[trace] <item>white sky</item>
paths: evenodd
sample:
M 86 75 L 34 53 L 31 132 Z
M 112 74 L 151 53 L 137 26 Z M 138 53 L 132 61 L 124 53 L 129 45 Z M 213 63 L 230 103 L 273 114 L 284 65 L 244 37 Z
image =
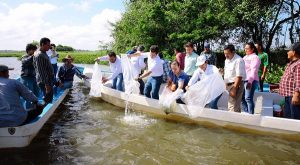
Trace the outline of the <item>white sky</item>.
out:
M 0 0 L 0 50 L 24 50 L 27 43 L 29 43 L 35 40 L 39 41 L 43 37 L 49 37 L 52 43 L 71 46 L 76 49 L 93 50 L 97 50 L 100 41 L 108 42 L 112 40 L 111 35 L 111 29 L 109 22 L 115 22 L 120 20 L 123 8 L 123 4 L 121 0 L 110 0 L 114 2 L 112 3 L 108 0 L 91 0 L 71 1 L 63 0 L 26 1 L 22 1 L 18 0 L 14 1 L 8 0 Z

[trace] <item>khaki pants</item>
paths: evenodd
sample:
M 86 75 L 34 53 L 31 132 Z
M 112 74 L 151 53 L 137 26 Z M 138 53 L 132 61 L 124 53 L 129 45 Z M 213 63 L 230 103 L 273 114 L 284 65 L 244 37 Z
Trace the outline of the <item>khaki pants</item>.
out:
M 244 90 L 244 85 L 240 85 L 237 90 L 236 97 L 234 97 L 234 98 L 229 95 L 228 102 L 228 110 L 231 111 L 237 112 L 241 112 L 241 103 Z M 226 86 L 226 90 L 231 91 L 229 90 L 233 87 L 233 83 L 232 85 Z

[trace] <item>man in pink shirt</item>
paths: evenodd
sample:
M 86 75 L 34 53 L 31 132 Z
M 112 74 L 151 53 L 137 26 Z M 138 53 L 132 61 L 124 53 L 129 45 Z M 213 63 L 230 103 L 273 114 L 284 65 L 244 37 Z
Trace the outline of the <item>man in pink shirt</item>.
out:
M 256 53 L 257 51 L 256 47 L 255 47 L 254 43 L 250 42 L 252 43 L 247 43 L 245 46 L 245 51 L 246 55 L 243 57 L 244 63 L 245 61 L 246 76 L 246 80 L 244 83 L 244 88 L 245 88 L 242 100 L 242 107 L 243 111 L 252 114 L 254 114 L 254 102 L 253 100 L 254 92 L 258 84 L 259 79 L 258 76 L 258 72 L 260 64 L 261 63 L 259 58 Z

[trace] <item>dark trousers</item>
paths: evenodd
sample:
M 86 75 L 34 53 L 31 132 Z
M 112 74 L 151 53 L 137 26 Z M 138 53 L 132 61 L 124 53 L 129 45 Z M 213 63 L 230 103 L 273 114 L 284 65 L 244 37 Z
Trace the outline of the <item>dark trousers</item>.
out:
M 259 77 L 259 91 L 262 92 L 263 92 L 263 88 L 264 80 L 261 79 L 261 77 Z
M 41 105 L 37 105 L 39 106 L 35 106 L 37 107 L 31 110 L 28 110 L 27 112 L 27 116 L 26 120 L 22 123 L 24 124 L 28 123 L 40 115 L 43 111 L 44 106 Z
M 284 113 L 284 118 L 296 119 L 300 119 L 300 105 L 293 105 L 292 102 L 292 96 L 288 96 L 290 97 L 285 97 Z
M 41 90 L 43 95 L 43 99 L 46 104 L 51 103 L 52 103 L 53 99 L 53 86 L 51 83 L 50 87 L 51 85 L 51 90 L 47 93 L 46 94 L 45 84 L 39 84 L 39 86 Z
M 139 84 L 140 84 L 139 88 L 141 96 L 142 95 L 144 95 L 144 91 L 145 85 L 144 81 L 142 79 L 138 79 Z

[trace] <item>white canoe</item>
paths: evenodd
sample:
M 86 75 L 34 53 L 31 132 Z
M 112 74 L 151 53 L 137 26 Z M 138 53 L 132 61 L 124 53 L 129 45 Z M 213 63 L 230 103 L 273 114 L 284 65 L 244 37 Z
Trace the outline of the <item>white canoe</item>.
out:
M 252 133 L 264 135 L 273 135 L 295 140 L 300 140 L 300 120 L 286 119 L 285 118 L 273 117 L 273 104 L 278 104 L 282 97 L 276 93 L 256 92 L 254 98 L 256 105 L 255 114 L 239 113 L 227 111 L 227 106 L 228 94 L 224 92 L 218 103 L 219 110 L 215 110 L 207 108 L 200 108 L 196 106 L 189 106 L 182 104 L 172 104 L 172 113 L 167 115 L 159 104 L 158 100 L 147 98 L 141 95 L 133 94 L 129 95 L 119 91 L 110 88 L 110 84 L 105 84 L 101 90 L 102 94 L 101 98 L 105 101 L 119 107 L 126 107 L 126 100 L 128 100 L 130 109 L 137 111 L 154 114 L 167 119 L 192 123 L 200 123 L 201 125 L 212 126 L 221 126 L 230 129 L 248 133 Z M 197 117 L 193 118 L 189 116 L 189 111 L 197 112 Z M 85 81 L 85 86 L 90 86 L 89 81 Z M 262 96 L 259 101 L 259 96 Z
M 62 101 L 68 93 L 69 89 L 65 89 L 67 90 L 62 91 L 55 96 L 52 104 L 48 104 L 43 110 L 42 114 L 41 114 L 35 119 L 29 123 L 28 124 L 16 127 L 6 127 L 0 128 L 0 148 L 10 148 L 25 147 L 29 145 L 34 137 L 38 134 L 39 131 L 46 122 L 52 115 Z

